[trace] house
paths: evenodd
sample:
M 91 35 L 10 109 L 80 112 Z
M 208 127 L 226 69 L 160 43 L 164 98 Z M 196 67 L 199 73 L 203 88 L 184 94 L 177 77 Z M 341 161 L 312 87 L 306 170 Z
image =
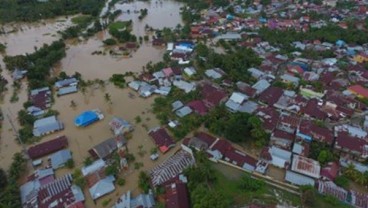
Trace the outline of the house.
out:
M 280 78 L 283 82 L 287 83 L 290 83 L 294 85 L 294 86 L 298 86 L 299 84 L 300 78 L 293 76 L 289 74 L 284 74 L 280 76 Z
M 254 94 L 258 95 L 262 93 L 272 85 L 267 81 L 263 79 L 262 79 L 260 80 L 253 85 L 252 88 L 256 90 L 256 93 Z
M 185 183 L 179 181 L 166 185 L 165 188 L 165 197 L 164 195 L 165 201 L 165 207 L 168 208 L 190 208 L 189 197 L 189 193 Z
M 322 102 L 316 99 L 309 99 L 307 103 L 301 110 L 305 117 L 308 117 L 316 119 L 323 121 L 328 117 L 328 114 L 323 110 L 322 106 Z
M 353 94 L 361 98 L 368 98 L 368 89 L 365 88 L 360 85 L 352 85 L 354 86 L 350 86 L 348 89 L 348 91 L 349 91 Z
M 296 173 L 289 170 L 287 170 L 286 173 L 285 177 L 285 181 L 287 181 L 291 183 L 292 184 L 301 186 L 306 185 L 314 186 L 315 184 L 315 180 L 312 178 L 305 176 L 301 174 Z
M 257 163 L 258 161 L 250 156 L 236 149 L 232 149 L 230 150 L 225 152 L 223 161 L 224 160 L 227 162 L 239 167 L 244 170 L 250 172 L 254 171 L 256 169 Z
M 127 121 L 121 118 L 117 117 L 113 117 L 111 121 L 109 123 L 110 128 L 114 133 L 114 135 L 118 135 L 127 133 L 133 131 L 134 127 Z
M 313 140 L 315 140 L 319 142 L 325 143 L 329 145 L 332 145 L 334 138 L 333 132 L 325 127 L 321 127 L 308 120 L 302 120 L 298 128 L 296 135 L 300 138 L 309 142 Z
M 208 110 L 203 101 L 201 100 L 192 100 L 194 101 L 190 101 L 187 105 L 188 106 L 196 113 L 202 116 L 207 114 Z
M 188 76 L 190 77 L 195 75 L 197 73 L 195 68 L 193 67 L 185 67 L 184 69 L 184 73 Z
M 368 55 L 365 53 L 360 53 L 356 55 L 353 57 L 353 60 L 358 63 L 363 63 L 368 61 Z
M 254 68 L 249 68 L 248 71 L 249 72 L 251 73 L 251 76 L 257 79 L 259 79 L 263 77 L 264 75 L 265 77 L 265 73 L 262 71 L 258 69 Z
M 283 94 L 283 89 L 278 87 L 272 86 L 269 87 L 261 93 L 259 97 L 259 101 L 270 106 L 273 106 L 279 99 Z
M 45 110 L 43 110 L 40 108 L 33 106 L 31 106 L 27 108 L 27 113 L 37 118 L 38 117 L 40 117 L 46 113 Z
M 60 96 L 69 94 L 78 92 L 78 89 L 76 85 L 75 86 L 71 86 L 59 88 L 57 92 L 57 95 Z
M 187 106 L 185 106 L 181 108 L 177 110 L 176 110 L 175 114 L 179 117 L 181 118 L 186 116 L 192 113 L 193 112 L 191 108 Z
M 297 141 L 293 143 L 292 153 L 300 155 L 306 157 L 309 155 L 310 145 L 309 143 L 301 141 Z
M 99 159 L 95 161 L 91 164 L 87 166 L 82 167 L 81 170 L 83 176 L 86 176 L 93 173 L 106 167 L 107 165 L 105 161 L 101 159 Z
M 165 46 L 166 44 L 166 43 L 163 39 L 159 38 L 154 38 L 152 41 L 152 45 L 155 46 Z
M 266 147 L 262 150 L 261 157 L 266 160 L 271 162 L 270 163 L 273 165 L 280 168 L 287 168 L 291 162 L 291 157 L 292 153 L 289 151 L 273 146 L 271 147 Z
M 161 95 L 166 96 L 170 93 L 171 89 L 171 87 L 160 86 L 159 88 L 155 89 L 154 93 L 160 94 Z
M 339 132 L 336 138 L 334 148 L 339 151 L 354 155 L 355 156 L 364 159 L 368 157 L 368 145 L 366 140 L 351 136 L 346 132 Z
M 111 175 L 107 176 L 105 174 L 105 170 L 106 169 L 102 168 L 85 176 L 87 183 L 88 188 L 89 186 L 89 192 L 93 200 L 95 200 L 105 195 L 114 191 L 115 189 L 114 183 L 115 179 L 115 177 Z
M 132 81 L 130 82 L 129 82 L 128 86 L 132 89 L 136 91 L 138 91 L 140 87 L 143 82 L 139 81 Z
M 195 90 L 196 88 L 196 84 L 192 82 L 187 82 L 183 80 L 174 80 L 173 83 L 173 85 L 182 90 L 186 93 L 188 93 Z
M 33 135 L 37 137 L 43 136 L 47 134 L 53 133 L 53 132 L 62 130 L 64 128 L 63 123 L 56 118 L 56 116 L 50 116 L 48 117 L 36 120 L 34 123 L 33 128 Z
M 263 123 L 263 127 L 267 133 L 272 133 L 277 126 L 280 114 L 275 108 L 268 106 L 264 107 L 259 107 L 256 111 L 256 115 L 260 118 Z
M 195 160 L 192 154 L 188 153 L 187 151 L 181 150 L 174 155 L 168 158 L 167 160 L 155 167 L 150 171 L 151 181 L 152 185 L 156 187 L 157 186 L 163 184 L 179 175 L 185 169 L 195 164 Z
M 337 186 L 336 184 L 331 181 L 318 181 L 318 192 L 325 195 L 329 195 L 334 197 L 340 200 L 345 202 L 346 201 L 348 196 L 348 192 L 342 188 Z
M 300 117 L 299 117 L 296 115 L 282 115 L 279 120 L 279 122 L 277 128 L 284 131 L 294 134 L 294 133 L 297 129 L 298 128 L 301 121 Z
M 176 101 L 171 104 L 172 110 L 174 112 L 179 109 L 183 107 L 185 105 L 179 100 Z
M 29 100 L 33 105 L 34 106 L 43 109 L 43 110 L 49 108 L 51 105 L 51 92 L 49 87 L 45 87 L 43 88 L 39 88 L 31 90 L 29 98 Z
M 72 159 L 72 155 L 70 150 L 66 149 L 62 150 L 61 150 L 51 155 L 49 159 L 51 163 L 51 167 L 55 170 L 64 166 L 68 161 Z
M 67 147 L 68 146 L 68 142 L 66 137 L 65 136 L 61 136 L 59 137 L 58 137 L 49 141 L 44 142 L 28 148 L 28 154 L 31 159 L 36 159 L 44 156 L 62 149 Z
M 20 80 L 24 78 L 28 71 L 26 70 L 21 70 L 17 68 L 12 72 L 12 76 L 13 80 Z
M 149 97 L 154 93 L 157 88 L 157 86 L 148 84 L 149 83 L 142 82 L 139 88 L 138 93 L 140 96 L 145 98 Z
M 201 94 L 203 98 L 202 100 L 206 107 L 209 109 L 214 107 L 225 101 L 227 97 L 227 95 L 226 91 L 219 87 L 215 86 L 211 84 L 205 83 L 204 85 L 203 83 L 201 90 Z
M 291 146 L 294 140 L 295 135 L 291 133 L 277 129 L 271 134 L 270 141 L 270 143 L 273 145 L 275 145 L 284 149 L 291 149 Z
M 108 157 L 115 151 L 119 148 L 123 146 L 127 143 L 126 139 L 122 136 L 117 136 L 114 138 L 110 138 L 96 145 L 88 151 L 93 158 L 96 159 L 105 159 Z
M 77 85 L 79 81 L 75 78 L 74 77 L 65 79 L 55 82 L 55 84 L 54 85 L 56 89 L 58 89 L 71 86 L 75 86 Z
M 71 174 L 64 175 L 63 177 L 54 180 L 53 172 L 48 174 L 44 174 L 41 176 L 39 175 L 35 177 L 29 178 L 28 182 L 24 184 L 20 187 L 22 207 L 50 207 L 61 208 L 68 207 L 80 202 L 80 203 L 84 202 L 84 196 L 82 191 L 79 187 L 72 184 L 72 178 Z
M 156 127 L 158 128 L 151 129 L 148 133 L 154 141 L 156 145 L 162 153 L 165 153 L 170 150 L 169 149 L 174 147 L 175 145 L 175 143 L 172 137 L 168 134 L 164 128 L 162 128 Z
M 209 69 L 205 71 L 205 75 L 210 78 L 216 80 L 216 79 L 220 79 L 226 74 L 222 69 L 218 68 L 213 68 L 215 69 Z
M 238 111 L 241 107 L 244 102 L 245 101 L 249 98 L 245 94 L 238 92 L 233 92 L 233 93 L 225 104 L 229 111 L 234 112 Z
M 155 206 L 155 200 L 152 191 L 149 191 L 148 194 L 140 194 L 134 198 L 132 198 L 131 193 L 131 191 L 128 191 L 128 192 L 122 195 L 115 204 L 112 208 L 134 208 L 138 207 L 147 208 L 154 208 Z
M 327 180 L 334 181 L 338 174 L 340 168 L 338 163 L 336 162 L 329 162 L 326 166 L 322 168 L 321 173 L 321 175 L 322 179 Z
M 74 120 L 74 124 L 78 127 L 85 127 L 89 125 L 90 125 L 95 122 L 103 119 L 104 117 L 104 115 L 97 109 L 93 110 L 91 110 L 85 111 L 78 115 Z
M 304 157 L 297 155 L 293 155 L 293 158 L 291 168 L 292 171 L 308 176 L 312 178 L 319 179 L 320 177 L 320 172 L 321 168 L 319 162 L 309 158 Z
M 188 148 L 193 148 L 197 150 L 198 151 L 206 151 L 217 141 L 216 138 L 204 132 L 198 132 L 200 133 L 196 133 L 192 138 L 185 138 L 182 144 L 182 148 L 187 151 L 191 153 L 191 149 Z M 183 146 L 184 144 L 184 148 Z

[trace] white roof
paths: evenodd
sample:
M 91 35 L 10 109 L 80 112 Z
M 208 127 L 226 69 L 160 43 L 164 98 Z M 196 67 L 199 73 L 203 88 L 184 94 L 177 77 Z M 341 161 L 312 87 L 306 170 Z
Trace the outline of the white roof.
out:
M 294 172 L 288 170 L 286 171 L 285 180 L 293 184 L 298 185 L 309 185 L 314 186 L 315 184 L 315 180 L 311 178 Z
M 244 102 L 244 101 L 248 99 L 248 96 L 242 93 L 238 92 L 233 92 L 233 93 L 229 99 L 230 100 L 231 100 L 236 103 L 240 104 Z
M 106 164 L 104 160 L 100 159 L 95 161 L 91 164 L 91 165 L 83 167 L 82 167 L 81 171 L 82 171 L 83 176 L 85 176 L 98 170 L 105 166 L 106 166 Z
M 296 155 L 294 155 L 293 158 L 291 170 L 314 178 L 318 178 L 320 177 L 320 173 L 321 167 L 318 161 L 316 161 L 312 159 Z
M 184 67 L 184 72 L 189 76 L 191 76 L 195 74 L 196 74 L 196 69 L 195 71 L 194 67 L 186 67 L 185 69 Z

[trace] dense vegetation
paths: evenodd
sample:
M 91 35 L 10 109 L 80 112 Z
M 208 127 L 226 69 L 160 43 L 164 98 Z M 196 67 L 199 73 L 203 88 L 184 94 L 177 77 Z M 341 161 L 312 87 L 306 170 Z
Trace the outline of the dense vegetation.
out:
M 17 208 L 21 207 L 21 202 L 20 197 L 19 188 L 16 182 L 24 171 L 26 170 L 26 161 L 22 154 L 20 153 L 15 153 L 13 157 L 13 161 L 7 174 L 4 170 L 0 169 L 0 207 L 13 208 Z
M 62 40 L 53 42 L 51 45 L 44 44 L 43 47 L 37 50 L 31 54 L 12 56 L 5 56 L 4 61 L 8 70 L 12 71 L 18 68 L 24 70 L 29 70 L 27 75 L 29 83 L 29 88 L 32 89 L 40 87 L 48 86 L 47 80 L 50 74 L 50 71 L 54 65 L 56 63 L 62 59 L 65 55 L 65 44 Z
M 62 15 L 70 15 L 79 13 L 97 16 L 105 1 L 103 0 L 48 0 L 45 2 L 40 2 L 37 0 L 0 0 L 0 22 L 23 21 L 34 21 L 47 18 L 51 18 Z

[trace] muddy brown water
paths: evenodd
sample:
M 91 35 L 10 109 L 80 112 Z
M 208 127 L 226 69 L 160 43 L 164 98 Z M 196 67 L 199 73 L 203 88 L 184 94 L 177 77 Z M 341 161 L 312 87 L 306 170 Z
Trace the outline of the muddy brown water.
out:
M 136 94 L 135 98 L 130 98 L 128 93 L 133 91 L 129 89 L 119 89 L 110 84 L 103 88 L 95 89 L 90 87 L 85 95 L 78 93 L 55 98 L 55 103 L 51 108 L 60 112 L 59 119 L 66 125 L 64 130 L 44 137 L 41 141 L 46 141 L 54 138 L 59 135 L 66 135 L 69 139 L 69 148 L 73 153 L 73 158 L 77 167 L 81 167 L 85 158 L 88 157 L 88 150 L 95 145 L 113 136 L 107 124 L 113 116 L 118 116 L 134 124 L 135 128 L 132 139 L 128 141 L 128 150 L 136 156 L 136 162 L 143 162 L 143 167 L 136 171 L 133 166 L 127 171 L 120 173 L 126 180 L 126 184 L 122 187 L 116 186 L 116 191 L 104 197 L 94 205 L 87 190 L 85 189 L 86 207 L 102 207 L 102 201 L 111 199 L 108 207 L 115 203 L 119 196 L 129 190 L 136 194 L 140 193 L 137 183 L 139 170 L 149 170 L 164 160 L 179 148 L 179 144 L 166 155 L 161 155 L 157 161 L 151 161 L 149 157 L 150 151 L 155 145 L 149 137 L 146 130 L 160 125 L 150 110 L 154 98 L 142 99 Z M 86 41 L 76 42 L 68 42 L 66 56 L 57 67 L 58 71 L 64 71 L 70 74 L 77 72 L 81 73 L 84 79 L 108 79 L 113 73 L 123 73 L 127 71 L 140 72 L 147 62 L 160 62 L 166 49 L 152 47 L 150 42 L 144 43 L 134 52 L 130 58 L 114 57 L 108 55 L 91 55 L 92 51 L 104 50 L 102 40 L 109 37 L 106 31 L 100 33 Z M 0 43 L 7 43 L 6 54 L 11 56 L 20 54 L 31 53 L 44 44 L 48 44 L 60 38 L 57 31 L 62 30 L 71 25 L 70 18 L 61 17 L 55 20 L 50 20 L 29 24 L 14 24 L 4 26 L 8 32 L 17 27 L 18 32 L 0 35 Z M 146 24 L 154 28 L 173 27 L 182 23 L 179 12 L 182 4 L 171 1 L 154 1 L 150 2 L 135 2 L 128 4 L 118 4 L 115 8 L 124 11 L 130 8 L 131 14 L 125 12 L 117 19 L 122 20 L 133 20 L 133 33 L 138 36 L 145 35 L 144 28 Z M 3 70 L 2 75 L 9 81 L 8 90 L 1 104 L 1 108 L 4 113 L 4 120 L 2 124 L 0 143 L 0 168 L 6 169 L 10 166 L 12 155 L 22 150 L 22 146 L 18 144 L 11 124 L 12 122 L 16 131 L 20 128 L 17 119 L 17 112 L 23 108 L 23 104 L 27 99 L 27 83 L 25 79 L 22 83 L 22 88 L 18 93 L 19 101 L 11 104 L 10 100 L 13 90 L 11 86 L 12 80 L 9 71 Z M 83 111 L 98 108 L 106 115 L 104 119 L 85 128 L 77 128 L 73 122 L 75 117 Z M 139 15 L 133 11 L 148 8 L 148 15 L 142 20 L 137 19 Z M 111 105 L 105 102 L 104 97 L 105 93 L 110 93 L 112 101 Z M 56 175 L 60 176 L 71 171 L 66 168 L 56 171 Z M 141 144 L 146 154 L 142 157 L 137 154 Z M 140 116 L 142 121 L 139 125 L 135 123 L 135 116 Z M 74 109 L 69 105 L 72 100 L 78 105 Z M 0 65 L 4 68 L 1 55 Z M 43 158 L 45 164 L 47 157 Z

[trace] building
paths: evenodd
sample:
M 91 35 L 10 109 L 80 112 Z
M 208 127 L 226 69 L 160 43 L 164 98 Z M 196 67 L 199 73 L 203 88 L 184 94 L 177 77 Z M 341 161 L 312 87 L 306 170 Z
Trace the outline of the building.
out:
M 164 128 L 160 128 L 156 127 L 158 128 L 151 129 L 148 133 L 154 141 L 156 145 L 162 153 L 166 153 L 169 149 L 175 146 L 175 143 L 172 137 L 168 134 Z
M 350 86 L 348 89 L 348 91 L 349 91 L 354 94 L 361 98 L 368 98 L 368 89 L 365 88 L 360 85 L 352 85 L 354 86 Z
M 76 78 L 72 77 L 73 78 L 69 78 L 57 81 L 54 85 L 56 89 L 58 89 L 71 86 L 77 86 L 79 81 Z
M 309 185 L 314 186 L 315 184 L 315 180 L 311 178 L 294 172 L 288 170 L 286 171 L 285 180 L 291 183 L 292 184 L 301 186 L 304 185 Z
M 56 170 L 57 169 L 62 167 L 70 160 L 72 160 L 72 155 L 70 150 L 66 149 L 62 150 L 61 150 L 51 155 L 50 158 L 51 167 Z
M 85 127 L 95 122 L 104 118 L 103 114 L 98 110 L 89 110 L 91 111 L 86 111 L 82 113 L 75 118 L 74 123 L 77 127 Z
M 78 90 L 77 86 L 69 86 L 67 87 L 63 87 L 58 89 L 57 95 L 60 96 L 69 94 L 78 92 Z
M 127 143 L 125 138 L 121 136 L 118 136 L 114 138 L 110 138 L 96 145 L 88 151 L 93 158 L 96 159 L 105 159 L 109 157 L 113 152 Z
M 43 136 L 54 132 L 62 130 L 64 127 L 63 123 L 56 118 L 56 116 L 50 116 L 48 117 L 36 120 L 34 123 L 33 130 L 33 135 L 37 137 Z
M 185 169 L 195 164 L 195 160 L 192 154 L 189 153 L 183 150 L 181 150 L 174 155 L 170 157 L 165 161 L 151 170 L 150 173 L 151 178 L 151 182 L 153 186 L 157 186 L 163 184 L 179 175 Z
M 51 105 L 51 92 L 49 87 L 45 87 L 43 88 L 39 88 L 31 90 L 29 98 L 29 100 L 32 104 L 34 106 L 44 110 L 45 109 L 49 108 Z
M 52 153 L 67 147 L 68 146 L 68 142 L 66 137 L 65 136 L 61 136 L 46 142 L 41 143 L 31 147 L 27 151 L 30 158 L 32 159 L 36 159 Z
M 115 135 L 124 134 L 128 132 L 134 131 L 132 130 L 134 129 L 133 127 L 129 122 L 121 118 L 116 117 L 112 117 L 114 118 L 109 122 L 110 129 L 113 131 Z
M 165 207 L 168 208 L 190 208 L 189 199 L 189 195 L 188 190 L 185 183 L 179 181 L 166 185 L 165 188 Z
M 153 193 L 150 190 L 148 194 L 140 194 L 134 198 L 131 196 L 131 192 L 129 190 L 128 192 L 122 195 L 115 204 L 112 208 L 135 208 L 139 207 L 144 208 L 154 208 L 155 206 L 155 202 Z
M 320 178 L 320 174 L 321 168 L 319 162 L 309 158 L 304 157 L 297 155 L 293 155 L 293 159 L 291 167 L 291 170 L 298 173 L 308 176 L 312 178 L 316 178 L 316 179 Z
M 115 179 L 115 177 L 111 175 L 107 176 L 105 174 L 105 168 L 101 168 L 85 176 L 87 183 L 88 188 L 89 186 L 89 192 L 93 200 L 95 200 L 105 195 L 114 191 L 115 189 L 114 183 Z
M 351 136 L 346 132 L 341 132 L 337 135 L 334 147 L 336 150 L 340 151 L 359 157 L 364 159 L 368 157 L 368 144 L 366 140 Z

